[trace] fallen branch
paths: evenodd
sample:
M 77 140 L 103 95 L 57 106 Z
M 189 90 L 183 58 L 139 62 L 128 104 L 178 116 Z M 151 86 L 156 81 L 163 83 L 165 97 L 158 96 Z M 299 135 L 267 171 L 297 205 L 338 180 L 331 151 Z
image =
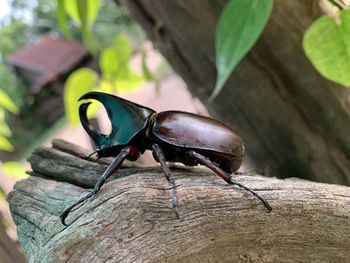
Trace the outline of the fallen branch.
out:
M 18 182 L 9 196 L 10 208 L 17 227 L 19 239 L 30 262 L 239 262 L 346 262 L 350 255 L 350 187 L 316 183 L 295 179 L 280 180 L 247 173 L 237 176 L 237 180 L 255 190 L 271 204 L 273 211 L 269 214 L 265 213 L 259 201 L 246 191 L 228 185 L 208 170 L 175 166 L 171 169 L 178 186 L 177 192 L 180 219 L 175 218 L 171 205 L 171 191 L 159 167 L 143 167 L 128 163 L 112 179 L 108 181 L 97 196 L 72 213 L 67 221 L 72 223 L 68 228 L 64 227 L 59 220 L 59 216 L 65 208 L 87 193 L 110 162 L 106 158 L 96 162 L 83 160 L 79 156 L 87 154 L 86 150 L 59 140 L 53 142 L 53 148 L 37 148 L 29 159 L 33 170 L 29 179 Z

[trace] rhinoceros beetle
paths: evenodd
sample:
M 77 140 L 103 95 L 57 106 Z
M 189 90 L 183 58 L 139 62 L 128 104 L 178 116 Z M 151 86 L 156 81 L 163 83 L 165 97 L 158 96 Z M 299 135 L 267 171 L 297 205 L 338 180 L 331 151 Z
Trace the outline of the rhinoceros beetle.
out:
M 176 217 L 179 217 L 176 196 L 176 184 L 166 163 L 167 161 L 183 163 L 188 166 L 205 165 L 229 184 L 236 185 L 248 191 L 260 200 L 268 213 L 272 210 L 270 205 L 254 191 L 234 180 L 230 174 L 236 172 L 240 167 L 244 153 L 244 146 L 242 138 L 231 129 L 218 121 L 211 118 L 180 111 L 166 111 L 158 113 L 151 109 L 110 94 L 98 92 L 89 92 L 80 97 L 79 101 L 93 99 L 102 103 L 105 108 L 111 123 L 112 129 L 109 135 L 102 134 L 89 123 L 87 116 L 87 110 L 91 102 L 82 103 L 79 108 L 79 114 L 82 125 L 97 147 L 97 158 L 114 156 L 115 158 L 101 176 L 91 192 L 66 209 L 61 216 L 61 222 L 66 226 L 65 219 L 73 208 L 96 194 L 110 176 L 116 172 L 125 159 L 135 161 L 146 150 L 152 150 L 155 160 L 159 162 L 166 178 L 173 191 L 172 204 Z

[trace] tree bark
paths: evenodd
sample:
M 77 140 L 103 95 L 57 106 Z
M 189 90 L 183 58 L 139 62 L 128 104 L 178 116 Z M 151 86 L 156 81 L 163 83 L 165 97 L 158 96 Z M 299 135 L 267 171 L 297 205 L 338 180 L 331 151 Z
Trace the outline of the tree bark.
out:
M 349 90 L 328 81 L 321 77 L 306 58 L 302 48 L 302 37 L 309 25 L 322 14 L 317 1 L 295 1 L 275 0 L 271 17 L 262 35 L 253 48 L 236 69 L 220 94 L 212 104 L 207 101 L 214 87 L 216 75 L 214 46 L 216 24 L 221 11 L 227 1 L 217 0 L 193 0 L 189 1 L 177 0 L 170 1 L 156 0 L 118 0 L 127 6 L 144 29 L 148 37 L 167 59 L 177 73 L 183 77 L 193 95 L 202 100 L 208 108 L 211 114 L 236 128 L 245 140 L 247 152 L 257 168 L 262 169 L 269 175 L 285 178 L 295 176 L 328 183 L 350 184 L 350 115 Z
M 171 169 L 177 185 L 177 194 L 180 219 L 175 218 L 171 205 L 171 196 L 172 192 L 159 167 L 143 167 L 128 163 L 117 172 L 118 177 L 108 181 L 95 198 L 87 202 L 69 216 L 68 221 L 73 223 L 68 227 L 64 227 L 58 219 L 63 210 L 88 192 L 111 160 L 103 159 L 95 163 L 78 157 L 87 154 L 85 150 L 62 141 L 53 141 L 53 148 L 38 148 L 29 158 L 32 168 L 31 177 L 17 183 L 8 198 L 12 215 L 17 226 L 19 240 L 30 262 L 292 262 L 345 262 L 349 259 L 350 235 L 350 188 L 345 186 L 329 185 L 296 179 L 282 179 L 268 178 L 249 172 L 237 176 L 237 180 L 243 184 L 254 189 L 264 198 L 269 201 L 273 209 L 271 213 L 264 212 L 260 202 L 249 193 L 241 189 L 228 185 L 208 170 L 175 166 Z

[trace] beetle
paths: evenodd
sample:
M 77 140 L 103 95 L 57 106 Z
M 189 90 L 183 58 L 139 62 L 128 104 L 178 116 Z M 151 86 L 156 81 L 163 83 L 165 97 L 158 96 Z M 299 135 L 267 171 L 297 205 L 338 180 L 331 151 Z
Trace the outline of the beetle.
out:
M 138 159 L 146 150 L 151 150 L 156 161 L 159 162 L 166 178 L 172 189 L 172 206 L 176 216 L 179 217 L 176 196 L 176 185 L 174 180 L 171 176 L 167 161 L 182 163 L 187 166 L 205 165 L 229 184 L 239 186 L 252 194 L 261 201 L 267 212 L 273 210 L 268 202 L 251 189 L 241 184 L 232 178 L 230 174 L 237 172 L 241 165 L 244 154 L 244 144 L 242 138 L 229 127 L 215 119 L 181 111 L 166 111 L 158 113 L 151 109 L 110 94 L 98 92 L 89 92 L 80 97 L 79 101 L 86 100 L 97 100 L 104 106 L 112 126 L 111 133 L 107 135 L 100 133 L 89 122 L 87 116 L 87 110 L 91 102 L 82 103 L 79 108 L 79 115 L 82 126 L 96 145 L 97 158 L 114 156 L 115 158 L 107 168 L 99 179 L 91 192 L 66 209 L 61 216 L 61 223 L 67 226 L 65 220 L 73 208 L 98 193 L 108 178 L 117 171 L 125 159 L 133 161 Z

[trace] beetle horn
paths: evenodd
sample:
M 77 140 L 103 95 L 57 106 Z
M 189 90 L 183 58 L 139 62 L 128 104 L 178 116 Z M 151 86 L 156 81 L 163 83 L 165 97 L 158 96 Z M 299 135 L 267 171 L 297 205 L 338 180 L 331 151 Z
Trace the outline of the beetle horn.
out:
M 124 145 L 128 144 L 130 140 L 140 132 L 146 128 L 148 121 L 150 116 L 156 112 L 151 109 L 132 102 L 113 95 L 108 94 L 99 92 L 89 92 L 81 96 L 79 100 L 92 99 L 96 100 L 102 103 L 108 115 L 112 128 L 111 134 L 109 135 L 110 143 L 114 145 L 116 144 L 120 145 Z
M 94 142 L 97 147 L 99 147 L 105 144 L 108 139 L 108 136 L 105 135 L 96 130 L 90 123 L 88 120 L 87 115 L 87 110 L 91 102 L 87 102 L 80 105 L 79 110 L 79 114 L 81 123 L 84 128 Z

